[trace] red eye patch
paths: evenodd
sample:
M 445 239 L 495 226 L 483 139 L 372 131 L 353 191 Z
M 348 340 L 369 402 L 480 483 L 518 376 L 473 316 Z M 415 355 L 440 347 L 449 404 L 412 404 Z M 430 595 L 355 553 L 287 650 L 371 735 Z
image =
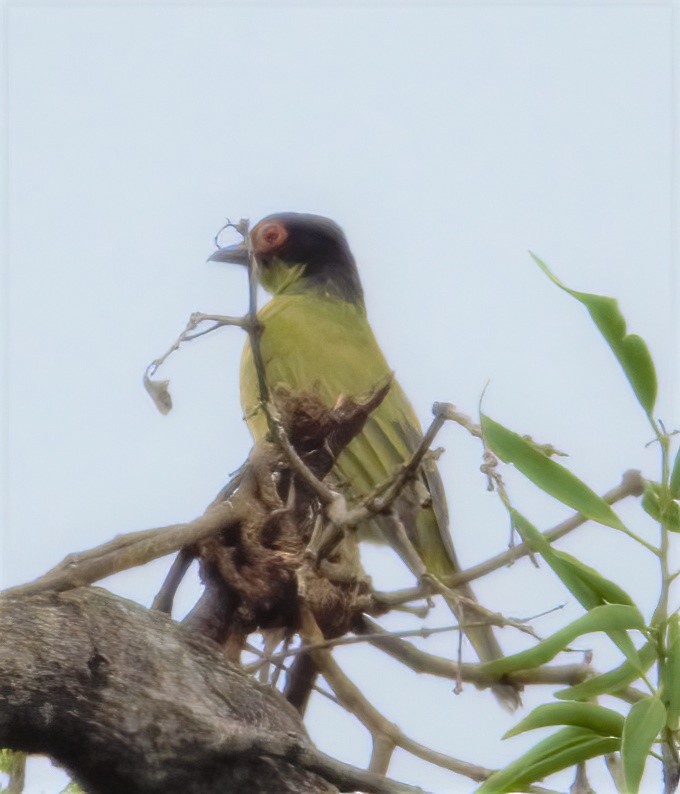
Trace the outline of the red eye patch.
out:
M 262 225 L 258 225 L 253 231 L 252 235 L 253 247 L 255 253 L 267 254 L 276 251 L 284 244 L 288 237 L 288 233 L 285 227 L 282 223 L 275 221 L 268 221 Z

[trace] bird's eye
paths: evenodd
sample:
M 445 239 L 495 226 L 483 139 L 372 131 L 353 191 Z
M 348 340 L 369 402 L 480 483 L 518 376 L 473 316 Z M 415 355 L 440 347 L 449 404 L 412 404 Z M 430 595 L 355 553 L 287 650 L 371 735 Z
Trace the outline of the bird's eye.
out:
M 274 251 L 281 247 L 287 238 L 288 234 L 286 228 L 280 222 L 268 222 L 260 228 L 255 229 L 253 237 L 254 248 L 257 253 L 269 253 Z
M 265 230 L 263 236 L 264 240 L 267 244 L 271 245 L 275 243 L 278 239 L 280 235 L 279 230 L 275 227 L 270 227 Z

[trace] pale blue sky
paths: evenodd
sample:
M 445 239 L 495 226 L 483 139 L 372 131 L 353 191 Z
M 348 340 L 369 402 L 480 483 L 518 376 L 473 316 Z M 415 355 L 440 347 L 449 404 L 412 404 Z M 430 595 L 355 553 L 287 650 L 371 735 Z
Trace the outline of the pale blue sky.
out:
M 157 414 L 140 383 L 145 365 L 169 346 L 193 310 L 236 314 L 246 306 L 243 272 L 204 262 L 225 216 L 258 218 L 277 209 L 330 215 L 344 227 L 359 264 L 371 319 L 385 352 L 425 423 L 433 400 L 450 400 L 472 415 L 487 380 L 486 410 L 502 423 L 571 452 L 570 466 L 599 492 L 608 489 L 628 467 L 657 472 L 644 417 L 584 311 L 545 280 L 526 253 L 534 249 L 572 287 L 617 296 L 630 326 L 650 344 L 661 377 L 660 413 L 670 428 L 679 425 L 678 406 L 674 209 L 677 168 L 672 39 L 673 3 L 327 4 L 174 4 L 56 3 L 7 5 L 7 261 L 5 265 L 5 440 L 3 584 L 32 579 L 67 553 L 103 542 L 116 533 L 189 519 L 198 514 L 248 452 L 249 440 L 238 406 L 237 380 L 241 333 L 231 328 L 187 347 L 166 367 L 176 408 L 167 418 Z M 514 723 L 485 692 L 453 696 L 451 682 L 431 681 L 399 669 L 377 653 L 354 647 L 337 655 L 374 703 L 416 739 L 458 757 L 492 766 L 509 760 L 537 738 L 533 735 L 499 743 L 499 736 Z M 460 431 L 447 427 L 439 440 L 448 448 L 441 462 L 459 555 L 467 566 L 505 548 L 507 519 L 479 473 L 479 448 Z M 489 607 L 522 617 L 567 601 L 564 612 L 536 624 L 542 634 L 580 613 L 562 586 L 525 561 L 474 586 Z M 622 584 L 649 609 L 655 595 L 655 567 L 608 529 L 588 526 L 563 545 Z M 322 748 L 358 765 L 367 763 L 368 736 L 335 708 L 317 700 L 310 709 L 309 730 Z M 438 792 L 469 792 L 469 783 L 398 752 L 390 774 Z M 515 502 L 543 529 L 569 513 L 508 474 Z M 166 561 L 112 580 L 115 591 L 149 604 L 168 565 Z M 410 581 L 388 553 L 373 549 L 365 557 L 381 588 Z M 33 767 L 27 794 L 57 791 L 59 776 L 44 764 Z M 617 660 L 604 641 L 588 639 L 601 668 Z M 653 531 L 631 504 L 621 514 L 639 532 Z M 451 654 L 451 636 L 428 639 L 427 649 Z M 504 647 L 520 648 L 525 640 L 504 632 Z M 412 626 L 408 618 L 391 616 L 391 627 Z M 196 594 L 195 585 L 182 592 L 185 608 Z M 529 707 L 546 695 L 535 691 L 525 697 Z M 607 780 L 593 764 L 592 782 Z

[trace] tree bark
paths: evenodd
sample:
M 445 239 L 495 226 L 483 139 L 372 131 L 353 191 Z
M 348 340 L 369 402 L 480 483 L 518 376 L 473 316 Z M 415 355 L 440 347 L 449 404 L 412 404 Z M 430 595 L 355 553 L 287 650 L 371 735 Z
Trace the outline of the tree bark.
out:
M 209 794 L 213 792 L 256 792 L 409 791 L 415 790 L 341 764 L 313 748 L 297 713 L 277 691 L 258 683 L 229 661 L 215 644 L 186 630 L 161 613 L 151 611 L 98 588 L 82 588 L 60 593 L 0 597 L 0 746 L 49 755 L 67 768 L 86 791 L 96 794 L 161 794 Z

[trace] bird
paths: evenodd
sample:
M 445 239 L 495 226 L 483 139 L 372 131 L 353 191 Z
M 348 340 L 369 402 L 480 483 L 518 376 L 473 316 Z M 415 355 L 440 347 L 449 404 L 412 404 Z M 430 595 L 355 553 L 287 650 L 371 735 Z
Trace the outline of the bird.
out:
M 320 215 L 284 211 L 263 218 L 251 229 L 249 241 L 217 248 L 208 261 L 248 264 L 251 253 L 256 260 L 259 283 L 272 297 L 256 314 L 263 330 L 259 341 L 268 384 L 272 389 L 281 386 L 293 393 L 314 392 L 332 407 L 339 399 L 366 394 L 392 376 L 390 388 L 381 404 L 369 415 L 362 431 L 336 459 L 334 474 L 354 496 L 366 495 L 395 475 L 395 471 L 410 459 L 420 444 L 423 433 L 414 408 L 392 372 L 369 323 L 358 268 L 344 232 L 336 222 Z M 428 572 L 436 577 L 445 577 L 461 570 L 449 531 L 449 517 L 444 487 L 434 459 L 426 458 L 415 480 L 404 488 L 393 505 Z M 241 407 L 255 442 L 268 434 L 267 418 L 260 409 L 260 391 L 249 340 L 242 353 L 240 376 Z M 482 663 L 502 657 L 502 651 L 490 625 L 465 628 L 465 633 Z M 491 688 L 502 706 L 512 710 L 520 704 L 518 691 L 511 683 L 497 683 Z M 465 582 L 454 589 L 467 599 L 476 600 L 471 586 Z M 473 608 L 462 606 L 464 621 L 480 621 Z M 384 541 L 390 542 L 388 530 L 383 529 Z M 378 516 L 374 524 L 385 526 Z

